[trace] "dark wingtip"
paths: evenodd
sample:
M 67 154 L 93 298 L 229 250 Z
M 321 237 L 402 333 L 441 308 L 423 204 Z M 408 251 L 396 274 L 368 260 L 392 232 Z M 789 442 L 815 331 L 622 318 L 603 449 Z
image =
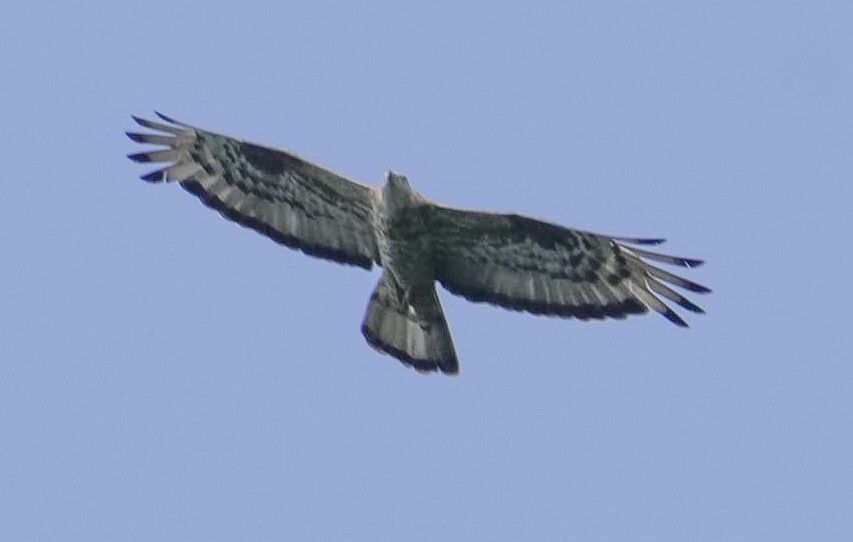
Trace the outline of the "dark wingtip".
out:
M 637 245 L 659 245 L 665 242 L 667 240 L 664 238 L 638 238 L 620 237 L 616 237 L 615 240 L 621 242 Z
M 705 314 L 705 310 L 693 303 L 685 299 L 683 302 L 680 302 L 679 305 L 686 309 L 698 314 Z
M 153 183 L 157 183 L 165 181 L 165 175 L 164 170 L 158 170 L 139 177 L 146 182 Z
M 125 132 L 128 138 L 135 142 L 143 143 L 145 142 L 144 135 L 142 134 L 130 132 Z
M 145 120 L 140 117 L 131 114 L 131 118 L 139 125 L 145 127 L 145 125 L 146 127 Z
M 689 328 L 689 326 L 686 321 L 671 309 L 667 307 L 667 308 L 664 312 L 660 313 L 671 322 L 675 324 L 680 327 Z
M 173 118 L 162 113 L 158 111 L 154 111 L 157 116 L 161 119 L 167 122 L 178 125 L 182 126 L 186 126 L 186 125 L 178 121 Z
M 667 240 L 664 238 L 652 238 L 648 239 L 634 239 L 634 243 L 641 245 L 658 245 L 662 244 Z
M 680 264 L 685 267 L 692 268 L 698 267 L 704 264 L 704 260 L 698 259 L 682 258 Z
M 133 161 L 142 163 L 151 162 L 150 153 L 146 152 L 130 154 L 127 157 Z

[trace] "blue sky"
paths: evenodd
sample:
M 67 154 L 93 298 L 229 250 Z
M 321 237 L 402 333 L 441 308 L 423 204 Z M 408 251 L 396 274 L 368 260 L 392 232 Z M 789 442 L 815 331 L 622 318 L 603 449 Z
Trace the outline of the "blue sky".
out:
M 853 367 L 849 352 L 851 192 L 853 177 L 853 5 L 848 2 L 466 2 L 214 2 L 5 3 L 0 9 L 0 250 L 0 539 L 9 541 L 502 540 L 851 540 L 853 491 Z M 127 160 L 131 114 L 150 115 L 153 108 L 205 128 L 292 150 L 363 183 L 379 183 L 385 169 L 404 171 L 422 195 L 456 206 L 517 211 L 600 233 L 668 237 L 665 252 L 708 260 L 686 275 L 715 289 L 697 299 L 709 314 L 688 316 L 692 329 L 682 331 L 656 315 L 603 324 L 539 318 L 441 296 L 463 367 L 459 377 L 421 376 L 367 346 L 358 329 L 377 275 L 308 258 L 222 219 L 176 186 L 150 186 L 137 178 L 149 170 Z

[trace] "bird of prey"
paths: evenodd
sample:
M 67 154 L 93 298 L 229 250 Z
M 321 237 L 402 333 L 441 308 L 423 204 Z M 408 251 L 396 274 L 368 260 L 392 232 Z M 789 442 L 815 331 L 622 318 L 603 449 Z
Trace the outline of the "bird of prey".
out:
M 659 244 L 664 240 L 611 237 L 563 227 L 518 214 L 498 214 L 451 208 L 430 201 L 413 190 L 404 174 L 387 172 L 382 187 L 368 187 L 312 163 L 291 152 L 263 146 L 193 127 L 157 113 L 162 123 L 133 117 L 148 133 L 126 133 L 133 141 L 161 147 L 128 156 L 136 162 L 165 162 L 163 168 L 140 177 L 151 183 L 174 181 L 227 218 L 309 255 L 367 269 L 379 265 L 384 271 L 371 297 L 361 329 L 369 345 L 422 372 L 458 373 L 459 362 L 435 287 L 436 281 L 452 293 L 475 302 L 485 302 L 513 310 L 580 320 L 614 318 L 655 311 L 676 325 L 687 327 L 685 321 L 663 302 L 662 298 L 698 314 L 704 311 L 665 283 L 698 293 L 710 292 L 708 288 L 651 265 L 648 260 L 686 267 L 699 266 L 700 260 L 662 255 L 638 247 Z

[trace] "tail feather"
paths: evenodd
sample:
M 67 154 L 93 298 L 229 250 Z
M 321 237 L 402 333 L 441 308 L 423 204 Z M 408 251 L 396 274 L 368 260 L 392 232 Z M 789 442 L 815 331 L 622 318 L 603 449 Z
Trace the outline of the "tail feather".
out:
M 407 303 L 400 299 L 400 293 L 393 283 L 393 279 L 384 274 L 372 295 L 362 327 L 362 331 L 368 343 L 379 351 L 389 354 L 419 371 L 440 371 L 447 374 L 456 374 L 458 370 L 458 361 L 446 321 L 434 287 L 428 292 L 412 296 Z

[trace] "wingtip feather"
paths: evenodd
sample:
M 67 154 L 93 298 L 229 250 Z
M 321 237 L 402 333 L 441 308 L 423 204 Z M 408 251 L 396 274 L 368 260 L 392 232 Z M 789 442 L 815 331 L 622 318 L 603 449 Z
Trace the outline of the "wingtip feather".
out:
M 154 171 L 144 175 L 140 176 L 141 180 L 151 183 L 157 183 L 165 181 L 165 169 Z
M 674 311 L 668 307 L 664 311 L 660 312 L 663 316 L 676 325 L 683 328 L 688 328 L 690 327 L 687 322 Z
M 131 115 L 132 119 L 138 124 L 143 127 L 175 135 L 177 135 L 185 131 L 186 125 L 181 124 L 174 121 L 166 121 L 170 124 L 165 124 L 158 122 Z
M 643 245 L 658 245 L 662 244 L 666 242 L 666 238 L 650 238 L 648 239 L 633 239 L 632 242 L 636 244 Z
M 161 119 L 165 121 L 179 126 L 188 127 L 188 125 L 160 112 L 155 110 L 154 113 Z
M 140 153 L 129 154 L 128 157 L 132 161 L 141 163 L 152 162 L 151 157 L 149 152 L 144 152 Z
M 664 238 L 638 238 L 618 237 L 614 240 L 621 242 L 638 245 L 658 245 L 662 244 L 667 240 Z

